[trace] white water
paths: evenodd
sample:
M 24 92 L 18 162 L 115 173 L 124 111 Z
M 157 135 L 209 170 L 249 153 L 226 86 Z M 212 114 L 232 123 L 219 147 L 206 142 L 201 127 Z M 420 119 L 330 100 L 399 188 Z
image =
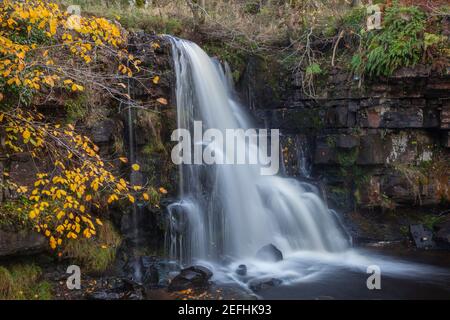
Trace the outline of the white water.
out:
M 181 170 L 181 201 L 171 206 L 173 226 L 177 229 L 172 235 L 171 248 L 172 255 L 181 260 L 198 259 L 214 260 L 222 256 L 228 256 L 238 259 L 252 257 L 263 246 L 272 243 L 287 255 L 299 250 L 311 250 L 321 252 L 337 252 L 348 248 L 348 240 L 338 226 L 333 215 L 309 185 L 295 180 L 276 176 L 261 176 L 258 165 L 182 165 Z M 241 128 L 248 129 L 251 124 L 244 109 L 234 97 L 229 79 L 217 62 L 212 59 L 194 43 L 172 38 L 174 64 L 177 77 L 176 97 L 179 128 L 192 129 L 193 120 L 203 121 L 204 129 L 215 128 L 220 130 Z M 260 152 L 257 145 L 250 145 L 249 152 Z M 184 226 L 181 232 L 180 224 Z
M 275 176 L 261 176 L 259 166 L 243 165 L 181 165 L 180 170 L 180 200 L 169 206 L 170 226 L 168 241 L 171 257 L 185 264 L 200 261 L 214 269 L 215 279 L 241 281 L 234 271 L 239 264 L 247 264 L 249 277 L 275 276 L 287 282 L 308 279 L 317 274 L 319 265 L 344 266 L 364 272 L 368 265 L 375 263 L 383 266 L 384 271 L 393 273 L 426 274 L 433 271 L 425 266 L 386 261 L 379 257 L 371 258 L 359 254 L 350 248 L 350 240 L 341 226 L 335 214 L 326 207 L 313 186 L 290 178 Z M 220 130 L 251 127 L 251 122 L 243 106 L 235 99 L 230 78 L 221 65 L 194 43 L 170 37 L 177 84 L 176 89 L 178 127 L 193 130 L 193 120 L 203 121 L 204 129 L 215 128 Z M 276 263 L 261 261 L 254 257 L 259 248 L 271 243 L 282 251 L 285 259 Z M 259 152 L 258 147 L 253 144 L 248 152 Z

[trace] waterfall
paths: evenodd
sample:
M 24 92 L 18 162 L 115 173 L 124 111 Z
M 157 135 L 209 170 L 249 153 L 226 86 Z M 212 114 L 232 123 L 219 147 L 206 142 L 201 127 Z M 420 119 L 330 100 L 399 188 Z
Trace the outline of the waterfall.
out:
M 261 176 L 259 165 L 227 165 L 181 164 L 180 169 L 180 200 L 168 207 L 170 228 L 168 238 L 168 245 L 171 256 L 185 264 L 197 259 L 212 261 L 218 261 L 222 257 L 230 257 L 237 259 L 253 257 L 260 248 L 268 244 L 273 244 L 285 254 L 306 250 L 326 253 L 343 251 L 349 247 L 349 241 L 337 222 L 335 217 L 310 185 L 291 178 L 285 178 L 278 176 Z M 204 129 L 215 128 L 223 132 L 226 129 L 251 128 L 251 121 L 244 108 L 233 95 L 232 81 L 219 62 L 209 56 L 197 45 L 189 41 L 168 37 L 172 45 L 172 52 L 176 78 L 177 119 L 179 128 L 187 129 L 192 132 L 194 128 L 194 121 L 202 121 Z M 250 143 L 248 152 L 260 152 L 259 147 Z

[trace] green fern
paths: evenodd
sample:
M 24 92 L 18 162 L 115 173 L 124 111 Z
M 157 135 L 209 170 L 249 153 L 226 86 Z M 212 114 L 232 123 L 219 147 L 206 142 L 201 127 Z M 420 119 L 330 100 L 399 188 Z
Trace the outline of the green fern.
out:
M 424 48 L 424 32 L 426 25 L 426 16 L 418 7 L 403 7 L 395 5 L 386 10 L 383 23 L 383 28 L 378 31 L 369 32 L 364 34 L 364 44 L 362 52 L 354 56 L 351 63 L 354 72 L 371 76 L 390 76 L 396 70 L 401 67 L 413 66 L 419 62 L 423 54 Z

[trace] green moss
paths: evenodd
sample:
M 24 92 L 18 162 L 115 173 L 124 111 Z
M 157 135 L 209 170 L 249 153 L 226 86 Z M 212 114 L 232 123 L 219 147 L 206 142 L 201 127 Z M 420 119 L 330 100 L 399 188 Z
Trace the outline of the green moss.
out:
M 66 115 L 66 119 L 67 123 L 74 123 L 85 118 L 86 117 L 88 113 L 87 98 L 85 95 L 81 95 L 74 99 L 70 99 L 65 102 Z
M 243 50 L 229 45 L 225 43 L 209 42 L 211 43 L 206 43 L 202 46 L 205 51 L 210 56 L 214 57 L 218 57 L 220 60 L 228 62 L 230 66 L 233 71 L 233 79 L 236 83 L 239 80 L 246 66 L 248 53 Z
M 95 239 L 82 239 L 69 241 L 63 252 L 65 257 L 72 259 L 83 267 L 86 272 L 103 272 L 110 266 L 115 259 L 116 255 L 116 251 L 121 241 L 120 235 L 115 230 L 111 223 L 105 221 L 104 224 L 98 231 L 98 237 Z
M 445 221 L 446 216 L 440 216 L 431 214 L 427 214 L 420 218 L 420 223 L 421 223 L 425 226 L 431 230 L 433 230 L 436 225 L 444 221 Z
M 366 74 L 370 76 L 389 76 L 396 70 L 401 67 L 415 66 L 423 56 L 424 42 L 423 34 L 426 26 L 426 15 L 419 8 L 412 6 L 408 7 L 404 7 L 394 4 L 394 6 L 387 8 L 384 15 L 383 24 L 383 29 L 364 33 L 363 36 L 363 45 L 362 52 L 354 55 L 352 59 L 352 67 L 355 72 L 359 74 Z
M 342 28 L 343 28 L 348 31 L 351 31 L 358 34 L 361 32 L 361 29 L 365 28 L 367 15 L 367 8 L 363 6 L 362 7 L 358 7 L 354 8 L 345 14 L 342 19 L 341 24 Z
M 153 143 L 149 143 L 143 147 L 142 151 L 144 155 L 150 156 L 154 154 L 155 153 L 165 153 L 166 150 L 164 146 L 161 141 L 154 141 Z
M 52 286 L 46 281 L 41 281 L 42 271 L 39 267 L 33 264 L 20 264 L 16 265 L 13 265 L 8 268 L 2 267 L 0 265 L 0 299 L 15 300 L 28 300 L 32 299 L 41 300 L 48 300 L 52 298 Z

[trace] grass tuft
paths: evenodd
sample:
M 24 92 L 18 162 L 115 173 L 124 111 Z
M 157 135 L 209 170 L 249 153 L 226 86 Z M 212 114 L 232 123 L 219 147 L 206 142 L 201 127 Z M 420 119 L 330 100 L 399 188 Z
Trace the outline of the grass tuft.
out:
M 66 258 L 72 259 L 82 267 L 86 272 L 104 272 L 114 262 L 116 255 L 116 251 L 121 241 L 120 235 L 115 230 L 111 223 L 105 221 L 103 226 L 98 231 L 98 237 L 95 239 L 83 239 L 70 241 L 64 249 L 63 253 Z
M 50 300 L 52 297 L 52 287 L 50 283 L 46 281 L 41 281 L 42 270 L 37 266 L 33 264 L 16 264 L 18 265 L 13 265 L 8 268 L 0 266 L 0 300 Z

